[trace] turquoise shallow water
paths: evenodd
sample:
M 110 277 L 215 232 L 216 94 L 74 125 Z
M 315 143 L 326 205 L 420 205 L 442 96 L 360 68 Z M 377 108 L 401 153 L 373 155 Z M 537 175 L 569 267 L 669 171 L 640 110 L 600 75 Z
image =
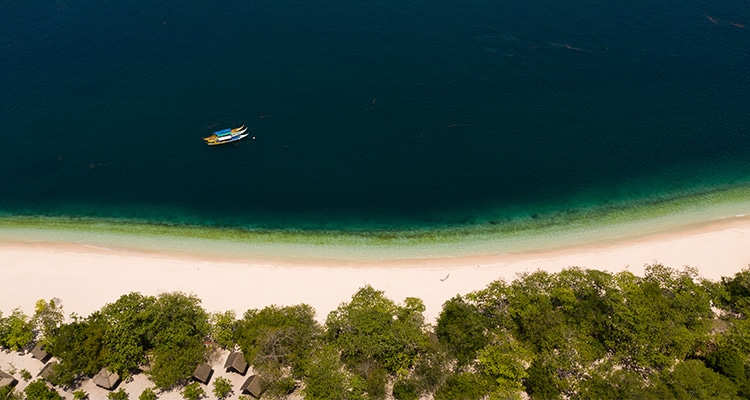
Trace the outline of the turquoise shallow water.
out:
M 569 222 L 571 215 L 601 215 L 601 210 L 631 210 L 612 214 L 624 220 L 662 201 L 709 197 L 717 191 L 739 189 L 723 200 L 740 203 L 750 179 L 750 27 L 750 10 L 735 2 L 630 1 L 627 5 L 578 0 L 561 4 L 549 1 L 403 2 L 303 2 L 286 0 L 250 2 L 74 2 L 5 2 L 0 5 L 0 60 L 0 214 L 8 218 L 42 216 L 120 224 L 151 223 L 163 226 L 249 231 L 386 233 L 390 232 L 509 231 Z M 200 138 L 217 129 L 247 124 L 256 138 L 221 147 L 206 147 Z

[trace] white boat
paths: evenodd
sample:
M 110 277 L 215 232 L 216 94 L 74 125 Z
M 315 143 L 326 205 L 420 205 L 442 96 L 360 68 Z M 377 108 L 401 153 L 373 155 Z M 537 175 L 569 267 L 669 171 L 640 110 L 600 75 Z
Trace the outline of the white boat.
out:
M 226 129 L 214 132 L 211 136 L 203 138 L 208 145 L 216 145 L 229 143 L 233 142 L 238 141 L 248 136 L 247 129 L 248 129 L 244 124 L 241 127 L 229 129 Z

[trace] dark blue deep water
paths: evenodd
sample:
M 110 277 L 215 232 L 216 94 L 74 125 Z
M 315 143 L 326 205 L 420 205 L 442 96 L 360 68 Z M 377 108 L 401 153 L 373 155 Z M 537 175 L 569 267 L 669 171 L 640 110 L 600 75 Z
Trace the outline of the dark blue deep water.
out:
M 247 228 L 390 229 L 472 224 L 611 204 L 632 204 L 750 183 L 750 1 L 639 0 L 618 2 L 586 0 L 368 1 L 296 0 L 214 1 L 6 0 L 0 2 L 0 215 L 80 216 Z M 255 138 L 219 147 L 207 147 L 200 137 L 246 123 Z

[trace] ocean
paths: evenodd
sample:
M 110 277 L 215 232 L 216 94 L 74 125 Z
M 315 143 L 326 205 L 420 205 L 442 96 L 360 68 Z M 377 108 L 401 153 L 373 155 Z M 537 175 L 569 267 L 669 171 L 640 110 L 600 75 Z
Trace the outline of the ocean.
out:
M 0 2 L 0 215 L 7 220 L 44 217 L 118 224 L 144 224 L 252 231 L 394 232 L 524 226 L 531 221 L 544 226 L 611 212 L 628 216 L 632 210 L 735 191 L 724 201 L 746 201 L 750 182 L 750 12 L 747 1 L 488 1 L 307 1 L 291 0 L 221 1 L 9 1 Z M 215 130 L 247 124 L 251 136 L 237 143 L 208 147 L 201 139 Z

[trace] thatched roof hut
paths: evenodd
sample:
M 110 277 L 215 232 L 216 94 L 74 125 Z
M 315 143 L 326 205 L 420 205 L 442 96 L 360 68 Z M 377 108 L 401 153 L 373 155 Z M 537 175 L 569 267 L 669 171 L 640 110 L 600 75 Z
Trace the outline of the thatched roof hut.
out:
M 255 398 L 259 398 L 265 390 L 265 383 L 262 378 L 258 375 L 251 375 L 243 384 L 240 389 L 241 393 L 245 394 L 249 394 Z
M 108 390 L 112 390 L 116 387 L 120 380 L 119 375 L 110 371 L 106 368 L 104 368 L 94 377 L 93 382 L 98 386 Z
M 37 344 L 31 351 L 32 357 L 37 359 L 41 361 L 42 363 L 46 363 L 51 357 L 51 354 L 46 351 L 45 346 L 41 344 Z
M 248 363 L 245 361 L 243 353 L 240 351 L 230 353 L 225 363 L 224 367 L 227 372 L 233 371 L 243 375 L 247 372 L 248 367 Z
M 193 378 L 198 381 L 204 384 L 208 384 L 210 380 L 213 373 L 213 369 L 210 365 L 206 363 L 201 363 L 195 370 L 193 374 Z
M 11 387 L 15 386 L 18 382 L 13 376 L 1 370 L 0 371 L 0 388 L 7 386 L 11 386 Z
M 55 361 L 54 361 L 50 363 L 45 365 L 40 371 L 37 375 L 37 376 L 42 378 L 45 379 L 49 379 L 52 375 L 54 372 L 54 367 L 59 364 Z

